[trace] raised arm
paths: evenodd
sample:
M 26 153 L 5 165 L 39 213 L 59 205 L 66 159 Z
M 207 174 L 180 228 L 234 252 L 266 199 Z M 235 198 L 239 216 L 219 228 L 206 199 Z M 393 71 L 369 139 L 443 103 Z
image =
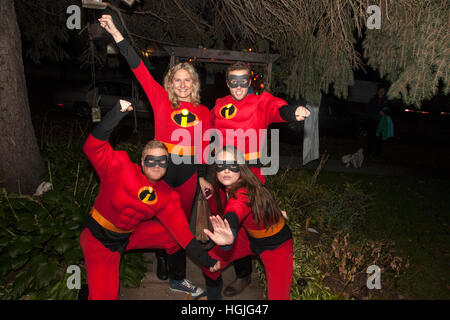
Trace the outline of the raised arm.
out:
M 110 33 L 117 45 L 122 55 L 123 55 L 149 99 L 154 111 L 167 105 L 168 99 L 168 95 L 164 88 L 159 83 L 155 81 L 153 77 L 149 72 L 142 60 L 116 27 L 115 26 L 112 17 L 109 15 L 103 15 L 99 20 L 101 26 L 109 33 Z
M 211 216 L 210 219 L 213 229 L 213 233 L 207 229 L 204 229 L 205 234 L 213 241 L 220 246 L 229 246 L 234 242 L 237 231 L 237 225 L 232 229 L 227 219 L 222 220 L 219 215 Z
M 131 103 L 124 100 L 118 100 L 114 107 L 105 115 L 103 119 L 94 129 L 87 139 L 83 147 L 84 152 L 94 167 L 101 180 L 103 180 L 108 177 L 114 177 L 121 171 L 126 164 L 130 162 L 128 155 L 122 151 L 115 151 L 111 146 L 108 140 L 113 130 L 124 116 L 125 117 L 128 112 L 132 110 Z
M 231 248 L 234 241 L 241 222 L 247 217 L 250 212 L 250 209 L 247 204 L 248 200 L 246 194 L 238 191 L 236 194 L 236 198 L 230 198 L 227 203 L 224 212 L 223 221 L 218 215 L 210 217 L 211 222 L 213 229 L 213 233 L 206 229 L 204 231 L 212 241 L 221 246 L 223 250 L 227 250 Z
M 309 116 L 310 112 L 304 105 L 306 105 L 306 101 L 302 101 L 298 104 L 289 105 L 285 100 L 275 97 L 269 93 L 264 93 L 259 97 L 262 101 L 265 113 L 267 126 L 271 123 L 277 122 L 281 122 L 302 121 Z

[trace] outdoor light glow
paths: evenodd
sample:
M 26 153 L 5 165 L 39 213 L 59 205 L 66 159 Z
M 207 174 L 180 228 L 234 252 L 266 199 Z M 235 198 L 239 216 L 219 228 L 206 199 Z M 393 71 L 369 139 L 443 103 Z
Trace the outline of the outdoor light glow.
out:
M 405 112 L 412 112 L 424 114 L 429 114 L 429 112 L 427 111 L 414 110 L 408 109 L 404 109 Z
M 131 7 L 134 3 L 136 0 L 121 0 L 121 1 Z

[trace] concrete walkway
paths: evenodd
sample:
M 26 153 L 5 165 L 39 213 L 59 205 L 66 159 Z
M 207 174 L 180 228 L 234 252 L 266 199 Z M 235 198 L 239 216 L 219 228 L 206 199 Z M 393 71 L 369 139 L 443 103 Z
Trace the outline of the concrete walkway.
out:
M 146 259 L 151 259 L 152 260 L 148 265 L 148 272 L 143 280 L 140 288 L 130 288 L 120 287 L 119 300 L 184 300 L 189 298 L 186 294 L 178 292 L 174 292 L 169 289 L 168 280 L 164 281 L 159 280 L 156 275 L 156 259 L 154 253 L 145 253 Z M 254 267 L 254 271 L 252 274 L 252 282 L 242 293 L 232 298 L 228 298 L 224 296 L 224 300 L 260 300 L 264 299 L 263 295 L 263 291 L 259 283 L 258 277 Z M 199 266 L 198 266 L 188 258 L 187 261 L 187 277 L 192 283 L 205 289 L 205 281 Z M 224 282 L 224 287 L 234 280 L 235 276 L 233 267 L 224 270 L 222 274 Z

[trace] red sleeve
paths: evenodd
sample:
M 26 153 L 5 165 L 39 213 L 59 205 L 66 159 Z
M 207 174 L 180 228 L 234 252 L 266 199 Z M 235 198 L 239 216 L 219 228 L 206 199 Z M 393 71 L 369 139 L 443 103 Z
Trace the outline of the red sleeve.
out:
M 216 202 L 216 198 L 214 194 L 213 196 L 208 199 L 208 204 L 212 215 L 219 215 L 220 213 Z M 222 204 L 222 208 L 225 203 L 226 199 L 226 197 L 225 192 L 221 189 L 219 189 L 219 198 Z
M 154 112 L 157 112 L 163 108 L 171 105 L 169 100 L 167 91 L 157 82 L 155 80 L 146 67 L 141 59 L 139 66 L 135 69 L 131 69 L 142 87 L 148 98 L 152 106 Z
M 280 98 L 275 97 L 267 92 L 265 92 L 260 95 L 261 103 L 261 107 L 263 108 L 266 122 L 266 127 L 272 123 L 279 122 L 287 122 L 279 115 L 279 109 L 281 106 L 288 105 L 286 101 Z
M 247 216 L 250 212 L 250 209 L 248 205 L 248 201 L 247 194 L 243 192 L 238 190 L 236 193 L 236 198 L 230 198 L 227 203 L 225 207 L 224 213 L 231 212 L 235 213 L 239 220 L 239 222 L 242 222 Z
M 154 79 L 149 72 L 142 60 L 135 51 L 125 39 L 123 40 L 117 43 L 117 45 L 121 53 L 129 64 L 130 68 L 135 75 L 141 86 L 145 92 L 153 108 L 154 113 L 157 113 L 160 109 L 171 105 L 168 99 L 168 95 L 164 88 L 158 83 Z
M 131 161 L 127 153 L 123 151 L 117 151 L 113 149 L 108 141 L 103 141 L 95 138 L 91 133 L 83 146 L 83 150 L 89 160 L 95 169 L 101 181 L 102 180 L 112 180 L 115 178 L 119 177 L 120 173 Z
M 179 244 L 184 248 L 185 248 L 194 237 L 190 230 L 186 217 L 183 210 L 181 206 L 180 198 L 178 193 L 172 190 L 170 196 L 170 200 L 168 205 L 161 211 L 157 215 L 157 217 Z

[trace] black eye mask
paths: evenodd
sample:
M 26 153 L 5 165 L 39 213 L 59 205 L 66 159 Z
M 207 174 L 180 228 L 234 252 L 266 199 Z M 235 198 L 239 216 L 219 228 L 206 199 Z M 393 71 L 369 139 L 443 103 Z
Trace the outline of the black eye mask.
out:
M 144 160 L 144 166 L 149 167 L 153 167 L 158 166 L 162 168 L 167 168 L 169 164 L 168 162 L 168 158 L 166 155 L 160 156 L 147 155 Z
M 230 88 L 236 88 L 240 86 L 242 88 L 248 88 L 250 85 L 250 77 L 247 73 L 246 75 L 239 75 L 241 76 L 233 75 L 229 75 L 227 81 L 228 84 Z
M 236 173 L 241 171 L 240 170 L 239 165 L 235 162 L 218 162 L 215 164 L 216 172 L 220 172 L 225 170 L 228 169 L 231 171 Z

